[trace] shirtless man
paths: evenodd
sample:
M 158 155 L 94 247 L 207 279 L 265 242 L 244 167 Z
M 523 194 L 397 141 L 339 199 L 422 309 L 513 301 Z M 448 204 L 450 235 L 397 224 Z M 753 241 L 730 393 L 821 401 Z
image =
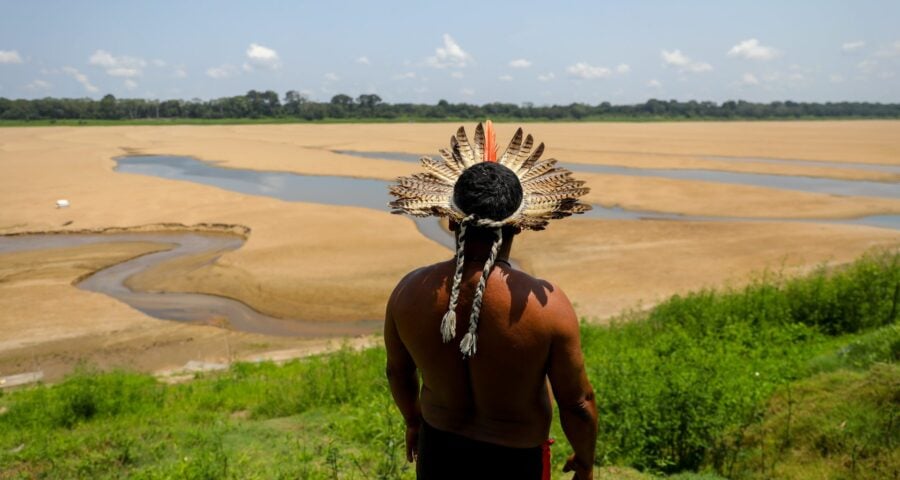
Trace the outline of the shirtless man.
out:
M 556 397 L 563 429 L 575 452 L 567 461 L 563 471 L 574 471 L 574 479 L 592 479 L 597 423 L 594 393 L 585 373 L 577 318 L 569 300 L 559 288 L 513 268 L 508 260 L 513 238 L 520 230 L 508 224 L 498 228 L 498 220 L 508 218 L 522 203 L 521 187 L 510 169 L 485 161 L 465 170 L 454 185 L 453 204 L 466 215 L 467 229 L 452 221 L 450 227 L 457 231 L 458 251 L 456 258 L 412 271 L 401 280 L 387 302 L 384 333 L 387 356 L 387 374 L 394 399 L 405 421 L 407 460 L 416 461 L 418 478 L 549 478 L 548 436 L 552 413 L 550 391 Z M 455 314 L 466 318 L 476 305 L 475 327 L 460 322 L 445 332 L 448 302 Z M 466 339 L 455 341 L 467 330 L 474 333 L 471 350 L 466 350 Z M 480 302 L 475 302 L 483 276 Z M 458 245 L 464 234 L 464 249 Z M 482 228 L 473 218 L 489 226 Z

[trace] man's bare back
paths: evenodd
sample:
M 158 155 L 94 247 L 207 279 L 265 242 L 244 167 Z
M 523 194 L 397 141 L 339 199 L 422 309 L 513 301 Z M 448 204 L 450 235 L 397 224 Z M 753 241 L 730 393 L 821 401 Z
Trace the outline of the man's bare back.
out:
M 421 371 L 423 383 L 417 405 L 410 404 L 407 410 L 413 412 L 418 409 L 424 421 L 435 428 L 477 440 L 507 447 L 526 448 L 541 445 L 548 437 L 552 413 L 548 379 L 560 407 L 565 429 L 583 462 L 592 464 L 596 421 L 593 394 L 584 370 L 577 319 L 571 304 L 562 291 L 551 284 L 512 268 L 504 261 L 497 262 L 488 279 L 479 321 L 477 354 L 464 361 L 460 353 L 459 340 L 469 322 L 458 322 L 456 340 L 446 344 L 441 341 L 440 326 L 450 293 L 449 285 L 456 263 L 448 261 L 415 270 L 401 280 L 388 301 L 385 326 L 385 341 L 388 352 L 388 373 L 395 391 L 395 384 L 410 384 L 409 372 Z M 464 267 L 457 314 L 466 321 L 484 260 L 469 254 Z M 399 399 L 395 398 L 403 412 L 403 399 Z M 572 426 L 582 422 L 587 428 Z

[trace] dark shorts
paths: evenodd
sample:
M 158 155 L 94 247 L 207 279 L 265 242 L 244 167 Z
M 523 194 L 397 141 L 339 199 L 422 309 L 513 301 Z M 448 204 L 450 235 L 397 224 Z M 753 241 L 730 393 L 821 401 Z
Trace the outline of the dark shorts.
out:
M 470 439 L 466 437 L 436 429 L 423 421 L 418 440 L 417 478 L 426 480 L 443 479 L 542 479 L 544 464 L 544 447 L 540 446 L 529 448 L 512 448 Z

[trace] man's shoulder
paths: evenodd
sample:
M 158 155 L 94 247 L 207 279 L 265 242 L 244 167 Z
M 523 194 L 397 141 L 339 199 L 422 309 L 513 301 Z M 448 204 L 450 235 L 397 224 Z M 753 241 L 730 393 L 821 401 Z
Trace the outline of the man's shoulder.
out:
M 391 296 L 391 301 L 399 294 L 411 289 L 419 288 L 424 284 L 423 280 L 434 276 L 447 268 L 448 261 L 445 261 L 416 268 L 405 274 L 396 285 Z
M 422 266 L 414 269 L 409 272 L 398 282 L 398 286 L 420 278 L 428 276 L 446 269 L 450 262 L 446 261 L 442 261 L 434 264 Z
M 512 269 L 510 275 L 515 277 L 514 283 L 525 287 L 538 296 L 551 299 L 555 301 L 564 301 L 568 303 L 568 299 L 563 291 L 556 283 L 530 274 L 521 270 L 516 269 Z

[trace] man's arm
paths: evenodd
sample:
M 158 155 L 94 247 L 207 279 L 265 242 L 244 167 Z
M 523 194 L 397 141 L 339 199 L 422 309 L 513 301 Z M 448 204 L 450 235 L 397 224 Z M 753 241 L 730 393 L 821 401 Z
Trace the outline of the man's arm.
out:
M 417 457 L 416 447 L 421 420 L 421 410 L 419 400 L 419 381 L 416 366 L 408 351 L 399 336 L 391 314 L 391 305 L 393 298 L 388 303 L 385 317 L 384 330 L 384 336 L 387 355 L 386 375 L 388 380 L 393 398 L 401 413 L 406 424 L 406 439 L 407 459 L 410 463 Z
M 594 393 L 586 374 L 580 340 L 580 334 L 578 321 L 570 302 L 558 288 L 554 295 L 561 295 L 552 311 L 555 329 L 551 346 L 548 375 L 553 393 L 559 406 L 561 424 L 564 432 L 575 452 L 566 464 L 564 471 L 575 471 L 575 479 L 589 479 L 593 477 L 593 468 L 597 430 L 597 415 Z

